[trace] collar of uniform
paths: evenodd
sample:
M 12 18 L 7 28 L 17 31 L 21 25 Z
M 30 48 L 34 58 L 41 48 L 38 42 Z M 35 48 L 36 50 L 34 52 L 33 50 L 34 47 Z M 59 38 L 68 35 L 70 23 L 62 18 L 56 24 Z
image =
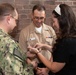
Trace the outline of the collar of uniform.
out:
M 37 31 L 36 31 L 34 23 L 32 22 L 30 26 L 31 26 L 31 33 L 35 32 L 41 34 Z M 45 26 L 47 25 L 43 23 L 42 27 L 42 31 L 45 30 L 43 31 L 48 31 L 49 29 L 49 28 Z
M 6 34 L 9 34 L 7 33 L 2 29 L 0 27 L 0 32 L 2 32 Z
M 35 32 L 35 27 L 33 21 L 30 25 L 30 30 L 31 28 L 30 32 L 33 33 Z
M 37 31 L 36 31 L 34 23 L 32 21 L 31 26 L 31 33 L 35 33 L 34 32 L 41 34 L 42 33 L 40 33 Z M 43 26 L 42 27 L 43 29 Z
M 43 27 L 44 31 L 48 31 L 50 29 L 47 27 L 45 27 L 49 25 L 43 24 Z
M 0 29 L 0 35 L 1 35 L 8 36 L 6 35 L 11 36 L 2 29 Z

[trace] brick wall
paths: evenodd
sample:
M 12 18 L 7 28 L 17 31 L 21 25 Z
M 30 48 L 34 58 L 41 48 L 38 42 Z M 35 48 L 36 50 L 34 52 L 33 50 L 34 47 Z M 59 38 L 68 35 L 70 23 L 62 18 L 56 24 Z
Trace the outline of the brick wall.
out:
M 14 31 L 11 35 L 16 39 L 14 40 L 18 40 L 19 34 L 21 30 L 22 29 L 28 25 L 29 23 L 30 25 L 31 19 L 31 17 L 30 19 L 31 15 L 31 12 L 32 8 L 35 4 L 40 3 L 44 5 L 46 9 L 46 19 L 45 23 L 49 25 L 51 25 L 51 13 L 54 8 L 57 4 L 64 3 L 65 3 L 72 7 L 75 14 L 76 14 L 76 0 L 0 0 L 0 3 L 7 2 L 13 4 L 17 9 L 19 13 L 19 22 L 18 27 L 14 29 Z M 15 35 L 16 35 L 16 36 L 15 37 Z

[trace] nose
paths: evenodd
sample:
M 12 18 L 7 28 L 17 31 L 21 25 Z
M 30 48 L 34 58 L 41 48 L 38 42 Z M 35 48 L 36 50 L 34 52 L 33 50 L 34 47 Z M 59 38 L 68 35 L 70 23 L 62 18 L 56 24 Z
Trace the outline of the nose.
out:
M 41 19 L 38 19 L 38 22 L 41 22 Z

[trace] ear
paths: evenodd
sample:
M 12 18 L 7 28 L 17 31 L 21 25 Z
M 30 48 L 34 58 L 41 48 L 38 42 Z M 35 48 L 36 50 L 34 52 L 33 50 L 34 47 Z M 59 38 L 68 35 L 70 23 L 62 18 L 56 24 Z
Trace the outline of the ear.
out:
M 6 18 L 8 25 L 10 22 L 10 16 L 6 16 L 8 17 Z

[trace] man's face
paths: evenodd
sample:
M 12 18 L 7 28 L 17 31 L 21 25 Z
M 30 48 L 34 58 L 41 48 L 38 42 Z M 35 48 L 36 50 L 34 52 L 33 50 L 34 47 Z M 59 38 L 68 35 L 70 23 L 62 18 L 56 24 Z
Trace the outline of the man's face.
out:
M 45 11 L 42 11 L 34 10 L 34 13 L 32 15 L 32 19 L 35 26 L 39 28 L 40 27 L 41 27 L 44 22 L 45 18 Z

